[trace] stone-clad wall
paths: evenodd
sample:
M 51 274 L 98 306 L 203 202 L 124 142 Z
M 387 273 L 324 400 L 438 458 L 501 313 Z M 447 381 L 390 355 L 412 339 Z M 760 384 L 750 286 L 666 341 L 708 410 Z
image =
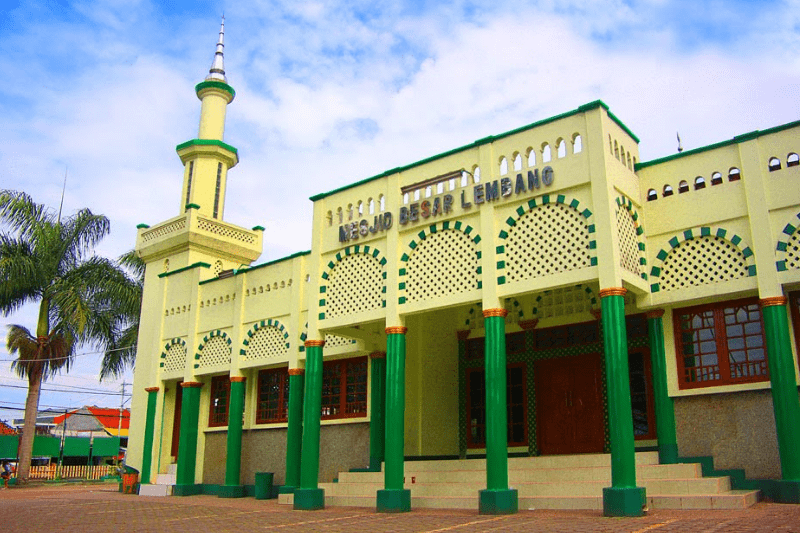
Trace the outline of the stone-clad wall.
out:
M 679 454 L 683 456 L 713 456 L 716 469 L 744 468 L 747 478 L 781 478 L 780 466 L 771 394 L 769 390 L 717 394 L 675 398 L 675 408 Z
M 369 423 L 364 423 L 321 426 L 320 445 L 320 482 L 330 482 L 342 471 L 347 471 L 352 468 L 369 466 Z M 242 439 L 242 453 L 241 484 L 251 486 L 254 482 L 254 473 L 263 471 L 275 472 L 274 484 L 285 484 L 285 462 L 286 428 L 245 430 Z M 205 449 L 203 469 L 203 482 L 207 484 L 224 484 L 227 432 L 208 432 L 205 437 Z

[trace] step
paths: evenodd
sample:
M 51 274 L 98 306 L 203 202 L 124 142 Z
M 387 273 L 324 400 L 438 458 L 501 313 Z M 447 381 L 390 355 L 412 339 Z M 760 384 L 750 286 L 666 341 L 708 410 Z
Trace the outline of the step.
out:
M 163 497 L 172 495 L 172 485 L 168 485 L 164 484 L 161 485 L 157 484 L 144 484 L 139 486 L 139 496 L 148 496 Z
M 156 485 L 176 485 L 176 474 L 158 474 L 156 480 Z

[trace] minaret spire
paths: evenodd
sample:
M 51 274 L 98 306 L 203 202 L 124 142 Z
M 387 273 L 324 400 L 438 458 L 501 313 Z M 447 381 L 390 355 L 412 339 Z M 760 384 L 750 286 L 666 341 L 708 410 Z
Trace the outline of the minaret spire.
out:
M 218 41 L 216 47 L 214 59 L 208 75 L 205 79 L 208 80 L 218 80 L 224 82 L 228 82 L 225 75 L 224 64 L 224 15 L 223 13 Z

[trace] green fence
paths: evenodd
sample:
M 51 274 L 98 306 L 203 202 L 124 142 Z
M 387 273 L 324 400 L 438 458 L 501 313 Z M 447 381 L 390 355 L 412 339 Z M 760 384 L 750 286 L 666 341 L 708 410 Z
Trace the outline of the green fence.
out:
M 91 444 L 92 450 L 91 457 L 111 457 L 119 454 L 120 439 L 116 437 L 105 437 L 92 439 L 88 437 L 65 437 L 64 442 L 64 457 L 88 457 Z M 59 457 L 60 453 L 61 440 L 59 437 L 38 436 L 34 438 L 33 457 Z M 16 459 L 19 439 L 19 435 L 0 435 L 0 459 Z

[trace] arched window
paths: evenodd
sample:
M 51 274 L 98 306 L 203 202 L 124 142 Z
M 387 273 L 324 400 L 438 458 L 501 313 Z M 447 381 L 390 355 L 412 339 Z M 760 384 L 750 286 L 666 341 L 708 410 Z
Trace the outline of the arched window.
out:
M 329 226 L 331 226 L 333 221 L 333 215 L 332 211 L 328 211 L 326 214 L 326 220 Z
M 632 170 L 631 156 L 629 151 L 626 156 L 627 162 L 627 164 L 628 168 Z
M 375 203 L 373 199 L 371 198 L 369 198 L 368 202 L 369 210 L 369 214 L 371 215 L 375 213 Z
M 449 190 L 451 191 L 455 190 L 456 186 L 456 182 L 455 178 L 451 178 L 449 181 Z
M 358 201 L 357 207 L 358 215 L 361 216 L 363 215 L 363 203 L 362 201 Z
M 443 193 L 444 191 L 444 182 L 440 182 L 436 184 L 436 193 L 439 194 Z
M 409 193 L 407 192 L 403 194 L 403 202 L 406 206 L 409 202 Z
M 614 153 L 615 157 L 619 160 L 620 159 L 620 155 L 619 148 L 617 141 L 614 141 Z
M 705 180 L 702 176 L 698 176 L 695 178 L 694 185 L 694 189 L 697 190 L 704 189 L 706 185 Z
M 721 184 L 723 180 L 722 179 L 722 174 L 718 172 L 714 172 L 711 176 L 711 184 L 712 186 Z
M 679 184 L 678 192 L 680 193 L 684 193 L 689 191 L 689 186 L 686 180 L 681 180 Z
M 467 171 L 462 171 L 461 185 L 462 187 L 466 187 L 468 184 L 468 177 L 469 175 Z
M 338 221 L 340 224 L 343 223 L 343 211 L 341 207 L 337 208 L 337 215 Z
M 614 155 L 614 152 L 612 144 L 612 139 L 610 135 L 610 133 L 608 137 L 609 141 L 609 146 L 610 154 Z
M 513 166 L 515 171 L 520 171 L 522 168 L 522 159 L 521 154 L 517 153 L 514 155 Z
M 481 172 L 480 167 L 476 166 L 473 170 L 473 179 L 475 183 L 480 183 L 481 179 Z
M 431 197 L 433 193 L 432 186 L 430 185 L 428 185 L 425 190 L 425 196 L 426 198 L 430 198 Z
M 559 139 L 557 142 L 557 157 L 560 158 L 564 158 L 566 155 L 566 143 L 563 139 Z
M 581 153 L 582 151 L 582 140 L 581 135 L 577 133 L 573 135 L 573 152 L 574 154 Z
M 776 157 L 771 157 L 769 160 L 768 167 L 770 172 L 775 171 L 781 169 L 781 164 L 780 160 Z
M 381 194 L 379 197 L 379 207 L 381 212 L 383 212 L 385 209 L 385 199 L 384 195 Z
M 348 204 L 347 209 L 347 213 L 348 219 L 350 222 L 353 218 L 353 213 L 354 213 L 352 204 Z
M 528 160 L 528 167 L 532 167 L 536 165 L 536 151 L 532 148 L 528 148 L 527 154 Z
M 729 182 L 741 180 L 741 174 L 740 170 L 736 167 L 732 167 L 729 171 L 728 178 Z
M 787 156 L 787 165 L 786 163 L 787 168 L 789 167 L 798 166 L 800 163 L 800 155 L 799 157 L 797 153 L 789 153 Z
M 658 198 L 656 189 L 649 189 L 647 193 L 647 201 L 652 201 L 657 199 Z
M 620 147 L 620 154 L 619 152 L 620 157 L 619 158 L 623 165 L 625 165 L 625 156 L 626 154 L 623 146 L 621 144 Z
M 673 195 L 673 188 L 669 185 L 664 185 L 663 190 L 663 197 L 667 197 Z
M 545 143 L 542 146 L 542 161 L 543 163 L 547 163 L 551 161 L 551 150 L 549 144 Z
M 502 176 L 507 174 L 508 172 L 508 163 L 507 158 L 503 156 L 500 160 L 499 169 L 501 177 Z
M 414 200 L 416 201 L 420 199 L 420 193 L 421 195 L 420 189 L 416 189 L 414 192 Z

